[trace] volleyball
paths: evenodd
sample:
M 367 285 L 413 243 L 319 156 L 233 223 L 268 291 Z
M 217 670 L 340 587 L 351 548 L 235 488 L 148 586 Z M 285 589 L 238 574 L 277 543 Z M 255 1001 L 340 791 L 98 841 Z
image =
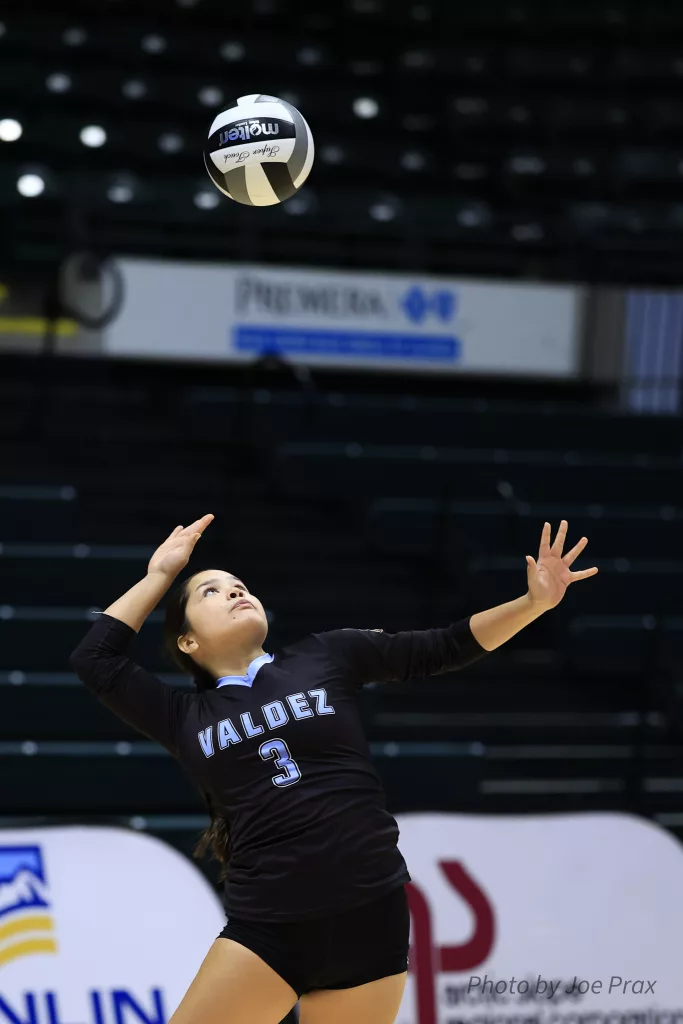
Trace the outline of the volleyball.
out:
M 239 98 L 237 102 L 216 116 L 209 130 L 208 141 L 204 151 L 204 159 L 207 170 L 216 187 L 225 195 L 239 203 L 250 206 L 269 206 L 283 202 L 297 192 L 309 176 L 314 161 L 314 142 L 309 126 L 299 111 L 284 100 L 269 95 L 251 94 Z

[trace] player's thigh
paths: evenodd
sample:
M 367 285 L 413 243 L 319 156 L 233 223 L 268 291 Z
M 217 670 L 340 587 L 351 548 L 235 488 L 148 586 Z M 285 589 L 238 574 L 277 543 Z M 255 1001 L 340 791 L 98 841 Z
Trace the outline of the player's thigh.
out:
M 297 994 L 284 980 L 253 951 L 232 940 L 220 938 L 213 943 L 198 973 L 169 1024 L 278 1024 L 297 1002 Z
M 351 1021 L 355 1024 L 393 1024 L 399 1011 L 407 976 L 406 972 L 387 977 L 350 989 L 316 991 L 302 996 L 300 1002 L 300 1024 L 347 1024 Z

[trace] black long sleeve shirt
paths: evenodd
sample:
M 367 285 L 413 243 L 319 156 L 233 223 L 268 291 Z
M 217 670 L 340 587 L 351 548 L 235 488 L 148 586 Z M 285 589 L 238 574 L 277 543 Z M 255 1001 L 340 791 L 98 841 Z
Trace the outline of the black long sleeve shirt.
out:
M 210 794 L 216 810 L 228 820 L 231 848 L 224 898 L 227 915 L 249 920 L 292 921 L 321 917 L 377 899 L 411 877 L 397 845 L 399 830 L 394 817 L 387 811 L 382 784 L 375 770 L 359 717 L 358 692 L 364 683 L 415 680 L 461 668 L 487 653 L 472 636 L 468 618 L 444 628 L 386 634 L 378 630 L 344 629 L 309 635 L 275 655 L 256 658 L 245 677 L 222 677 L 216 689 L 200 693 L 174 689 L 130 659 L 129 650 L 136 631 L 118 619 L 103 613 L 70 657 L 69 665 L 87 687 L 116 715 L 169 750 L 202 789 Z

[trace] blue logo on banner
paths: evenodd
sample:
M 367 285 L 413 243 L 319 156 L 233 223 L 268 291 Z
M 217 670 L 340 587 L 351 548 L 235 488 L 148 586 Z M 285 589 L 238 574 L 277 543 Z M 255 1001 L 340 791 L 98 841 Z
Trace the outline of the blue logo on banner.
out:
M 54 920 L 51 911 L 50 897 L 46 879 L 42 852 L 40 846 L 0 846 L 0 966 L 20 957 L 38 953 L 53 953 L 57 951 Z
M 400 303 L 408 318 L 414 323 L 421 323 L 430 313 L 445 323 L 453 319 L 456 308 L 456 296 L 454 292 L 445 290 L 438 290 L 430 294 L 418 286 L 413 286 L 403 297 Z

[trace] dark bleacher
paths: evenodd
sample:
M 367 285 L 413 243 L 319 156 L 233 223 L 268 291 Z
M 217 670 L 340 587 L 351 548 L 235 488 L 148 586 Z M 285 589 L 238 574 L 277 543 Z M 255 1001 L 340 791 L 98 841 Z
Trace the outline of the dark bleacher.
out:
M 362 707 L 368 734 L 393 812 L 424 809 L 514 813 L 588 809 L 624 809 L 651 816 L 683 835 L 683 778 L 679 676 L 683 652 L 681 419 L 672 417 L 628 417 L 607 412 L 588 395 L 537 392 L 515 402 L 479 384 L 479 398 L 424 394 L 351 389 L 323 376 L 304 392 L 263 372 L 248 382 L 237 372 L 173 368 L 5 358 L 0 364 L 0 822 L 42 820 L 122 821 L 158 833 L 188 851 L 205 818 L 198 792 L 170 757 L 113 717 L 82 689 L 66 662 L 94 615 L 143 575 L 151 552 L 176 524 L 210 511 L 217 517 L 190 568 L 221 566 L 242 574 L 269 611 L 271 650 L 312 630 L 340 627 L 425 628 L 518 596 L 525 588 L 524 554 L 535 553 L 543 520 L 569 519 L 572 539 L 591 538 L 581 565 L 600 564 L 600 576 L 570 590 L 563 604 L 488 658 L 457 676 L 365 689 Z M 135 641 L 138 658 L 172 685 L 186 685 L 161 655 L 161 605 Z
M 4 230 L 0 236 L 0 263 L 58 261 L 68 247 L 81 246 L 83 224 L 95 250 L 199 259 L 277 261 L 311 265 L 413 268 L 491 275 L 642 282 L 642 277 L 678 285 L 681 242 L 680 147 L 683 10 L 676 3 L 485 3 L 352 2 L 322 5 L 314 0 L 289 0 L 235 7 L 216 0 L 184 5 L 147 0 L 142 17 L 139 3 L 34 0 L 29 4 L 3 4 L 0 88 L 3 109 L 22 123 L 23 135 L 3 150 L 0 185 Z M 214 115 L 250 87 L 293 101 L 306 116 L 316 141 L 316 167 L 297 201 L 261 211 L 257 219 L 236 203 L 220 201 L 202 166 L 201 148 Z M 28 204 L 16 190 L 19 176 L 34 165 L 46 178 L 41 198 Z M 107 141 L 100 150 L 84 148 L 78 135 L 87 124 L 103 127 Z M 375 117 L 357 116 L 358 100 L 373 104 Z

